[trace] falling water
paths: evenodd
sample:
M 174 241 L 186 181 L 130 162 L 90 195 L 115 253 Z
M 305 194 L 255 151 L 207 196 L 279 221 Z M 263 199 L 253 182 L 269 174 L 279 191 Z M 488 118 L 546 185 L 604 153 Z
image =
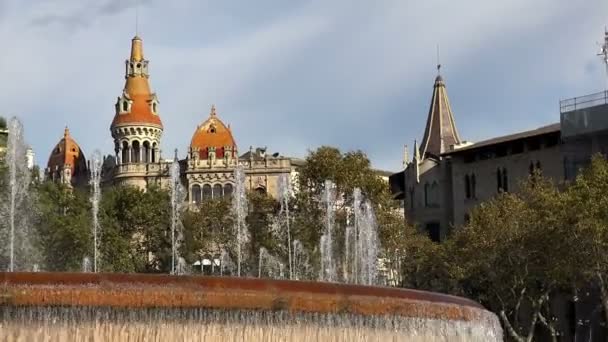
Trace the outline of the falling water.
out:
M 98 251 L 99 249 L 98 240 L 100 232 L 100 227 L 98 215 L 101 196 L 101 190 L 100 186 L 102 162 L 101 152 L 99 150 L 95 150 L 92 155 L 90 165 L 90 182 L 91 188 L 90 201 L 92 205 L 92 221 L 93 249 L 93 272 L 98 272 Z
M 287 237 L 288 261 L 289 275 L 289 279 L 293 279 L 293 260 L 291 242 L 290 220 L 289 201 L 291 197 L 292 191 L 291 185 L 288 174 L 282 174 L 278 180 L 278 185 L 279 191 L 278 191 L 280 206 L 280 214 L 284 219 L 284 225 L 286 229 Z
M 320 281 L 337 281 L 335 261 L 333 255 L 333 240 L 332 236 L 333 232 L 333 227 L 335 219 L 335 211 L 336 193 L 335 184 L 329 180 L 326 179 L 323 194 L 323 203 L 325 207 L 325 229 L 320 241 L 321 262 Z
M 17 118 L 13 117 L 9 122 L 9 128 L 8 141 L 6 155 L 6 163 L 8 167 L 8 184 L 7 199 L 0 207 L 0 213 L 4 216 L 8 218 L 8 223 L 0 222 L 0 228 L 6 224 L 7 231 L 3 232 L 8 239 L 8 247 L 9 261 L 8 270 L 12 272 L 20 265 L 25 267 L 25 258 L 29 256 L 29 241 L 27 228 L 28 196 L 28 187 L 30 179 L 30 173 L 27 167 L 26 152 L 26 145 L 24 141 L 22 124 Z
M 280 262 L 280 260 L 268 252 L 266 248 L 261 247 L 259 251 L 258 270 L 258 277 L 262 278 L 261 277 L 265 274 L 269 278 L 277 279 L 280 278 L 284 278 L 284 264 Z
M 144 309 L 138 308 L 121 309 L 102 307 L 9 307 L 0 309 L 0 340 L 31 341 L 163 341 L 291 341 L 299 342 L 322 341 L 347 341 L 351 342 L 378 341 L 445 342 L 495 342 L 504 340 L 498 318 L 489 312 L 484 312 L 474 321 L 404 317 L 387 314 L 382 316 L 365 316 L 343 313 L 318 313 L 248 310 L 172 309 L 152 308 Z
M 232 202 L 232 209 L 236 219 L 234 227 L 234 239 L 237 255 L 237 276 L 241 276 L 241 269 L 243 257 L 243 246 L 247 243 L 248 239 L 247 229 L 245 220 L 247 215 L 248 206 L 247 201 L 245 183 L 245 174 L 242 166 L 238 165 L 234 171 L 235 184 Z
M 178 252 L 180 242 L 182 238 L 181 230 L 179 229 L 180 223 L 180 213 L 181 205 L 184 199 L 185 192 L 180 181 L 180 169 L 179 162 L 177 158 L 177 152 L 174 160 L 170 167 L 170 175 L 171 181 L 170 185 L 171 197 L 171 243 L 172 247 L 171 270 L 171 274 L 180 274 L 182 267 L 178 267 L 180 258 Z

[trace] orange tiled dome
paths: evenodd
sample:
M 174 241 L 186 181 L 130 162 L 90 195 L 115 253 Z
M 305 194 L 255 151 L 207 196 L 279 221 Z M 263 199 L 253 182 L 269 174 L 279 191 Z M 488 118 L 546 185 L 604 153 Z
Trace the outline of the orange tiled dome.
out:
M 230 128 L 225 125 L 217 116 L 215 106 L 212 106 L 209 118 L 200 125 L 197 128 L 192 138 L 190 147 L 193 149 L 199 149 L 200 158 L 204 159 L 208 157 L 208 153 L 209 147 L 214 147 L 216 152 L 216 158 L 224 158 L 225 147 L 232 147 L 232 157 L 235 157 L 237 153 L 237 147 L 231 132 Z
M 124 124 L 150 124 L 162 127 L 162 123 L 159 115 L 153 112 L 153 101 L 156 101 L 156 96 L 150 90 L 148 79 L 147 67 L 148 61 L 144 59 L 142 42 L 141 38 L 136 36 L 132 40 L 131 54 L 130 59 L 126 61 L 127 69 L 126 81 L 123 96 L 131 101 L 130 110 L 124 111 L 117 107 L 117 112 L 112 122 L 112 126 Z
M 47 166 L 49 170 L 54 171 L 58 169 L 62 170 L 65 164 L 70 166 L 72 176 L 78 176 L 85 172 L 86 172 L 86 160 L 84 154 L 74 139 L 70 135 L 69 130 L 66 126 L 64 133 L 64 136 L 58 143 L 51 152 Z

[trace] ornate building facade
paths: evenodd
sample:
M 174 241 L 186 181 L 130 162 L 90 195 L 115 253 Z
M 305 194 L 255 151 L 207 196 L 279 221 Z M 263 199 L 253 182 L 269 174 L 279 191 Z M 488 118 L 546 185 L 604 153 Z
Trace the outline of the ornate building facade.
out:
M 144 56 L 142 39 L 137 36 L 132 39 L 130 56 L 125 62 L 125 84 L 121 94 L 116 100 L 114 116 L 110 126 L 110 131 L 114 144 L 114 155 L 105 157 L 103 163 L 103 182 L 107 185 L 129 185 L 145 189 L 150 186 L 169 187 L 170 176 L 169 172 L 171 164 L 178 158 L 177 153 L 170 159 L 162 159 L 161 146 L 163 131 L 159 101 L 157 95 L 151 91 L 149 80 L 149 62 Z M 276 197 L 278 193 L 278 180 L 281 175 L 294 176 L 301 161 L 297 159 L 266 153 L 267 149 L 250 147 L 248 151 L 240 156 L 230 125 L 226 125 L 219 117 L 216 108 L 212 105 L 208 117 L 196 127 L 188 148 L 186 158 L 180 160 L 180 178 L 184 186 L 188 191 L 188 202 L 197 203 L 207 199 L 231 196 L 235 184 L 234 171 L 238 165 L 242 166 L 246 175 L 246 185 L 248 189 L 267 193 Z M 64 136 L 51 153 L 46 171 L 47 177 L 67 184 L 78 185 L 87 174 L 84 154 L 66 129 Z

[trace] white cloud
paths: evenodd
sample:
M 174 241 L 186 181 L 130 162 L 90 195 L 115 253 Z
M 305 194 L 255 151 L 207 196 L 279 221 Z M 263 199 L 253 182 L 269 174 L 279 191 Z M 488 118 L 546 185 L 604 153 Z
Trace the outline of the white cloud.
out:
M 288 3 L 270 0 L 248 3 L 233 1 L 141 1 L 140 24 L 146 55 L 151 61 L 151 82 L 161 101 L 161 114 L 165 125 L 164 150 L 171 151 L 177 146 L 183 152 L 196 125 L 206 117 L 210 104 L 216 102 L 220 115 L 232 125 L 242 152 L 251 144 L 267 146 L 284 154 L 304 155 L 307 149 L 324 143 L 366 150 L 377 167 L 395 169 L 401 166 L 402 145 L 421 137 L 434 74 L 436 43 L 441 44 L 441 60 L 461 134 L 470 141 L 558 120 L 557 100 L 596 90 L 603 85 L 601 65 L 594 55 L 595 41 L 599 40 L 608 3 L 601 0 L 574 2 L 564 0 L 462 1 L 297 1 Z M 67 123 L 87 153 L 98 147 L 110 154 L 112 145 L 108 128 L 113 115 L 113 105 L 123 86 L 123 61 L 128 54 L 129 42 L 134 30 L 134 11 L 129 0 L 61 0 L 30 2 L 13 0 L 0 2 L 0 39 L 4 47 L 0 59 L 0 114 L 22 116 L 27 134 L 42 164 Z

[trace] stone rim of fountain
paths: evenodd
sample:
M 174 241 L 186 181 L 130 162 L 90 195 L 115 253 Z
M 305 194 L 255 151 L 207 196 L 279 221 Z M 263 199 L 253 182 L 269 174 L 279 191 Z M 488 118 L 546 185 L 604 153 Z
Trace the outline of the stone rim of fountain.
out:
M 141 274 L 85 273 L 47 273 L 6 272 L 0 274 L 0 306 L 50 306 L 140 308 L 197 308 L 235 310 L 254 310 L 351 314 L 367 316 L 384 315 L 467 321 L 483 320 L 489 312 L 478 303 L 465 298 L 417 290 L 320 282 L 203 276 L 178 276 Z

